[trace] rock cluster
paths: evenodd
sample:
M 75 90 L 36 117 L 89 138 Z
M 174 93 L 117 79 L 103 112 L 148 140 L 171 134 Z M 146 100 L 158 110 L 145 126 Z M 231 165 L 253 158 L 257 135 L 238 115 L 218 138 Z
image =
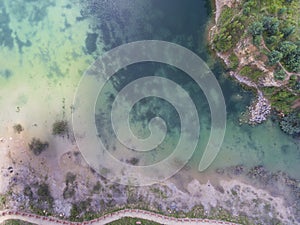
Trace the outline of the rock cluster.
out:
M 266 120 L 271 111 L 271 107 L 270 104 L 267 99 L 262 96 L 263 95 L 258 95 L 258 99 L 257 99 L 256 103 L 249 107 L 250 115 L 249 122 L 254 125 L 257 124 L 259 124 Z

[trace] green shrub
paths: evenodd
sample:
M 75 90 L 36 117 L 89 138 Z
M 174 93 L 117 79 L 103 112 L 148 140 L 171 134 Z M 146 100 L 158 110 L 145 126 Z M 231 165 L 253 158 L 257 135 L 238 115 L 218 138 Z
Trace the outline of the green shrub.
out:
M 285 89 L 282 89 L 278 90 L 274 90 L 270 97 L 269 96 L 271 103 L 272 107 L 276 109 L 278 111 L 282 112 L 286 114 L 291 112 L 292 111 L 291 106 L 293 103 L 297 98 L 294 94 L 289 91 Z
M 276 34 L 278 32 L 279 24 L 280 24 L 277 18 L 270 16 L 264 16 L 263 19 L 263 26 L 269 37 L 270 36 Z
M 29 197 L 30 198 L 34 197 L 33 196 L 33 193 L 30 186 L 26 186 L 24 189 L 23 194 L 24 192 L 24 195 Z
M 260 35 L 256 35 L 258 36 L 253 36 L 253 44 L 258 47 L 261 45 L 262 40 L 262 36 Z
M 64 189 L 63 194 L 63 198 L 66 199 L 71 198 L 75 195 L 75 191 L 74 187 L 68 186 Z
M 272 65 L 276 64 L 278 62 L 282 59 L 283 55 L 281 52 L 274 50 L 272 52 L 268 53 L 269 64 Z
M 274 73 L 274 78 L 277 80 L 284 80 L 285 79 L 287 74 L 286 74 L 284 70 L 280 69 L 278 71 L 277 69 Z
M 222 8 L 222 10 L 220 16 L 218 20 L 218 25 L 222 26 L 223 25 L 230 22 L 230 21 L 234 15 L 234 10 L 226 5 Z
M 65 181 L 67 186 L 66 187 L 63 192 L 63 198 L 66 199 L 73 197 L 75 194 L 75 189 L 73 184 L 76 179 L 76 174 L 74 174 L 70 172 L 69 171 L 66 175 Z
M 250 14 L 253 8 L 254 9 L 256 6 L 256 2 L 254 1 L 246 1 L 243 5 L 243 14 L 249 16 L 247 15 L 251 15 Z
M 68 132 L 68 122 L 63 120 L 59 120 L 61 121 L 56 121 L 53 125 L 52 130 L 52 134 L 55 135 L 63 136 L 64 135 Z
M 6 202 L 6 196 L 4 195 L 0 195 L 0 209 L 1 209 L 5 206 Z
M 52 196 L 51 197 L 51 192 L 50 192 L 48 184 L 44 183 L 43 183 L 41 184 L 40 184 L 37 191 L 37 195 L 39 196 L 39 200 L 45 202 L 46 202 L 50 205 L 52 205 L 54 200 Z
M 294 25 L 288 24 L 286 22 L 286 25 L 285 23 L 281 29 L 282 34 L 283 32 L 284 38 L 286 38 L 291 35 L 291 34 L 295 32 L 296 27 Z
M 73 183 L 76 179 L 76 174 L 74 174 L 70 172 L 69 171 L 66 175 L 66 184 L 68 185 L 69 184 L 73 184 Z
M 84 218 L 81 216 L 85 214 L 87 210 L 90 205 L 91 199 L 87 199 L 87 200 L 79 202 L 75 204 L 72 204 L 72 207 L 70 211 L 70 217 L 69 217 L 71 221 L 75 221 L 82 222 Z
M 268 37 L 264 37 L 265 43 L 270 50 L 274 50 L 277 49 L 278 43 L 282 42 L 281 41 L 281 37 L 279 36 L 266 36 Z
M 24 130 L 21 124 L 15 124 L 13 127 L 14 131 L 19 134 Z
M 235 53 L 232 53 L 229 58 L 230 62 L 230 68 L 235 70 L 235 68 L 236 70 L 239 64 L 239 60 Z
M 235 18 L 228 23 L 220 28 L 219 33 L 215 36 L 213 41 L 214 45 L 218 51 L 223 52 L 225 52 L 231 49 L 237 44 L 240 39 L 240 38 L 244 32 L 244 18 L 240 16 L 236 16 Z
M 49 147 L 49 143 L 47 142 L 43 142 L 39 139 L 33 138 L 29 144 L 29 148 L 35 155 L 39 155 L 40 154 Z
M 263 25 L 261 22 L 256 21 L 252 23 L 249 27 L 249 33 L 253 36 L 261 35 L 262 34 L 264 30 Z
M 300 47 L 298 46 L 294 43 L 290 41 L 285 41 L 281 43 L 280 44 L 277 50 L 281 52 L 283 56 L 282 61 L 283 63 L 289 71 L 295 72 L 299 72 L 300 70 Z

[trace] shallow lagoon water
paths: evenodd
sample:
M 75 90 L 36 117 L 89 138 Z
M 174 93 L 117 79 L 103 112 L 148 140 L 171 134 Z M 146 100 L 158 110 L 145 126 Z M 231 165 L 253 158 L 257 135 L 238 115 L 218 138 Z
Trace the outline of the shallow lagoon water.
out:
M 211 9 L 208 1 L 193 0 L 189 1 L 172 0 L 162 1 L 155 0 L 149 1 L 144 0 L 86 1 L 11 1 L 5 0 L 0 3 L 2 36 L 0 51 L 0 93 L 1 119 L 0 136 L 5 137 L 15 123 L 23 124 L 26 132 L 26 138 L 37 137 L 44 139 L 51 138 L 52 123 L 58 119 L 71 120 L 72 103 L 76 87 L 83 73 L 97 56 L 121 44 L 139 40 L 157 39 L 177 43 L 193 51 L 206 61 L 218 79 L 224 94 L 227 106 L 227 124 L 226 135 L 220 153 L 207 172 L 213 171 L 217 168 L 241 164 L 248 166 L 263 165 L 271 171 L 283 171 L 295 178 L 300 178 L 300 155 L 299 142 L 281 132 L 277 125 L 269 121 L 256 127 L 238 124 L 239 115 L 251 101 L 252 94 L 244 91 L 234 82 L 224 79 L 224 70 L 218 61 L 208 54 L 205 29 L 209 21 Z M 196 171 L 210 132 L 210 120 L 208 104 L 201 90 L 181 72 L 164 65 L 152 64 L 139 64 L 120 71 L 111 84 L 106 87 L 107 96 L 99 96 L 97 104 L 98 112 L 103 112 L 99 118 L 98 132 L 107 139 L 108 146 L 117 149 L 108 121 L 108 110 L 112 99 L 107 98 L 108 93 L 115 94 L 121 87 L 145 73 L 173 79 L 188 91 L 198 109 L 201 125 L 199 145 L 189 164 L 192 169 L 190 173 L 201 180 L 202 174 Z M 167 156 L 179 137 L 177 130 L 180 125 L 176 120 L 176 113 L 170 105 L 163 101 L 155 99 L 148 99 L 135 106 L 130 116 L 132 129 L 142 136 L 147 136 L 147 123 L 156 114 L 161 115 L 171 127 L 163 147 L 143 158 L 139 163 L 150 164 Z M 115 157 L 125 160 L 123 151 L 114 151 Z

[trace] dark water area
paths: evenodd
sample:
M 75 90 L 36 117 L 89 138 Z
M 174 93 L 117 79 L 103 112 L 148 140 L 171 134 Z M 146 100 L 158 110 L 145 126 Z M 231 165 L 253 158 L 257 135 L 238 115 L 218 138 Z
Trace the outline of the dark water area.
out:
M 87 17 L 92 21 L 90 26 L 94 33 L 99 35 L 97 41 L 103 43 L 102 48 L 94 51 L 94 58 L 103 52 L 107 51 L 122 44 L 143 40 L 162 40 L 178 44 L 191 50 L 203 59 L 212 71 L 220 84 L 226 102 L 227 118 L 227 124 L 226 135 L 220 153 L 210 169 L 240 164 L 250 167 L 261 164 L 271 171 L 283 170 L 295 177 L 300 177 L 296 171 L 300 169 L 298 162 L 300 155 L 298 151 L 298 142 L 292 139 L 281 132 L 276 124 L 270 121 L 254 128 L 246 125 L 240 126 L 238 120 L 240 115 L 253 100 L 254 94 L 242 89 L 240 85 L 228 77 L 227 72 L 223 65 L 209 50 L 207 39 L 207 27 L 211 19 L 212 11 L 211 1 L 188 0 L 190 1 L 172 0 L 161 1 L 157 0 L 137 0 L 97 1 L 86 1 L 81 13 L 83 17 Z M 116 94 L 115 90 L 120 90 L 129 83 L 145 74 L 165 77 L 176 82 L 188 92 L 196 105 L 201 123 L 200 141 L 194 156 L 191 161 L 192 167 L 196 169 L 208 139 L 210 130 L 210 113 L 207 101 L 201 89 L 187 76 L 183 72 L 169 66 L 150 63 L 140 63 L 136 65 L 132 65 L 125 69 L 118 72 L 112 82 L 114 92 L 107 86 L 106 101 L 100 96 L 98 100 L 98 108 L 102 108 L 100 121 L 109 121 L 109 115 L 103 112 L 103 100 L 108 107 L 113 101 Z M 135 115 L 139 110 L 137 104 L 131 117 L 138 120 L 145 119 L 138 125 L 147 130 L 146 123 L 157 113 L 161 115 L 158 111 L 154 112 L 153 108 L 160 108 L 166 114 L 171 113 L 171 109 L 166 109 L 161 100 L 155 101 L 146 101 L 142 104 L 150 104 L 146 111 L 148 116 L 143 117 Z M 114 136 L 111 127 L 105 131 L 107 140 Z M 289 151 L 281 151 L 282 146 L 288 146 Z M 171 122 L 178 125 L 176 129 L 180 128 L 180 122 Z M 102 128 L 107 126 L 100 122 Z M 98 126 L 99 133 L 103 131 Z M 133 119 L 130 123 L 138 122 Z M 169 116 L 170 120 L 176 120 Z M 176 141 L 172 140 L 173 146 Z
M 134 41 L 143 40 L 151 40 L 151 39 L 168 41 L 177 43 L 199 53 L 199 47 L 205 39 L 204 34 L 206 28 L 206 24 L 210 7 L 210 1 L 203 1 L 191 0 L 187 2 L 177 0 L 173 1 L 171 0 L 161 1 L 157 0 L 145 1 L 146 0 L 138 1 L 122 1 L 87 1 L 86 7 L 82 12 L 82 14 L 93 18 L 94 22 L 93 27 L 96 31 L 101 30 L 103 40 L 105 44 L 105 48 L 108 50 L 119 45 Z
M 122 44 L 143 40 L 162 40 L 178 44 L 189 49 L 198 55 L 209 64 L 210 68 L 219 80 L 227 105 L 229 111 L 239 111 L 243 106 L 248 104 L 252 96 L 250 92 L 245 92 L 237 85 L 232 81 L 220 78 L 224 72 L 223 66 L 219 60 L 211 56 L 207 44 L 207 27 L 211 17 L 212 4 L 211 1 L 204 1 L 192 0 L 186 1 L 174 0 L 158 1 L 160 0 L 143 1 L 123 1 L 119 0 L 114 2 L 98 1 L 87 1 L 86 9 L 82 10 L 82 14 L 90 16 L 93 22 L 92 27 L 95 33 L 100 33 L 99 37 L 105 44 L 103 50 L 107 51 Z M 237 107 L 231 102 L 230 97 L 234 94 L 240 93 L 248 97 L 239 102 Z M 184 78 L 177 81 L 180 83 L 185 83 Z M 184 77 L 188 80 L 188 75 Z

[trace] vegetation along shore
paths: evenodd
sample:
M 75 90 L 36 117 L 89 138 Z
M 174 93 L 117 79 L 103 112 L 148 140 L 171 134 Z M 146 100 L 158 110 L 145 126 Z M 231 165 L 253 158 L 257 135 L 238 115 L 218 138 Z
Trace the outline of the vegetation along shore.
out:
M 257 93 L 256 99 L 241 118 L 240 122 L 246 122 L 250 124 L 258 124 L 262 122 L 272 115 L 279 123 L 282 130 L 288 134 L 298 138 L 300 134 L 300 33 L 299 21 L 300 2 L 295 0 L 269 0 L 265 1 L 245 0 L 215 0 L 215 25 L 211 28 L 209 36 L 209 43 L 211 47 L 224 62 L 229 70 L 230 76 L 235 79 L 245 87 L 251 89 Z

